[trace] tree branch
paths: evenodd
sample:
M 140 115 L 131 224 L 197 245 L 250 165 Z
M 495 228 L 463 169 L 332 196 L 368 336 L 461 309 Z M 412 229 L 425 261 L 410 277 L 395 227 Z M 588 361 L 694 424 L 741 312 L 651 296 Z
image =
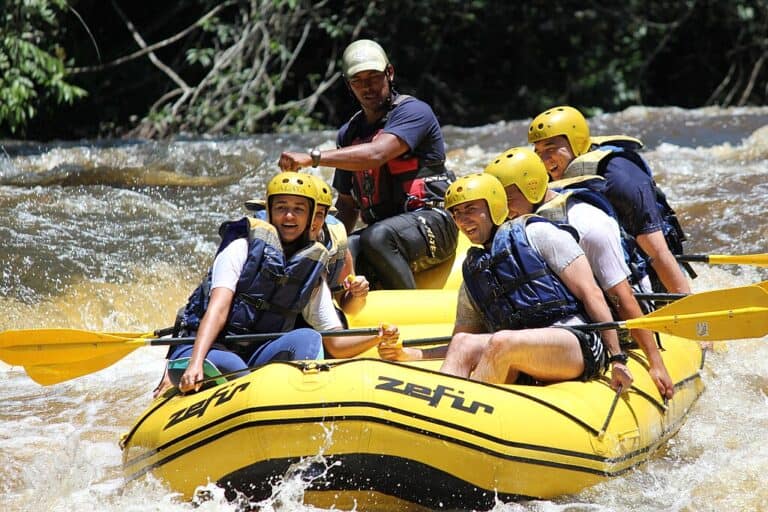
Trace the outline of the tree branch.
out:
M 162 71 L 183 90 L 187 93 L 191 88 L 173 70 L 161 62 L 153 52 L 149 50 L 148 55 L 151 62 Z M 134 39 L 141 48 L 147 48 L 146 43 L 136 29 L 132 22 L 127 17 L 114 0 L 111 1 L 113 7 L 121 18 L 125 22 L 126 26 L 131 33 Z
M 737 104 L 739 106 L 744 106 L 747 102 L 757 80 L 758 76 L 765 61 L 768 56 L 768 50 L 759 57 L 753 68 L 746 86 Z
M 199 27 L 209 19 L 225 8 L 236 3 L 237 0 L 228 0 L 212 9 L 194 23 L 183 30 L 170 37 L 150 45 L 144 45 L 142 49 L 130 54 L 106 63 L 95 66 L 87 66 L 71 68 L 66 69 L 66 73 L 70 75 L 97 72 L 112 68 L 144 56 L 178 41 Z M 120 16 L 125 20 L 124 14 Z

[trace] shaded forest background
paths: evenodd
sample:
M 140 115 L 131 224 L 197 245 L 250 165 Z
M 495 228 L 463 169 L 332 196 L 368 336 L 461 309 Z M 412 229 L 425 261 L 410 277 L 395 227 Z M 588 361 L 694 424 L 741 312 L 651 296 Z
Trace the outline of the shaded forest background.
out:
M 396 0 L 363 2 L 282 0 L 187 0 L 181 1 L 99 0 L 0 0 L 0 138 L 67 139 L 119 136 L 162 138 L 181 134 L 240 135 L 259 132 L 302 131 L 340 125 L 356 108 L 340 74 L 340 55 L 346 45 L 360 36 L 378 40 L 385 48 L 396 70 L 396 88 L 429 101 L 443 124 L 474 126 L 506 119 L 525 119 L 554 104 L 568 103 L 589 112 L 619 110 L 630 105 L 698 107 L 766 104 L 768 99 L 768 0 L 723 1 L 711 0 L 657 1 L 562 0 L 518 2 L 498 0 Z

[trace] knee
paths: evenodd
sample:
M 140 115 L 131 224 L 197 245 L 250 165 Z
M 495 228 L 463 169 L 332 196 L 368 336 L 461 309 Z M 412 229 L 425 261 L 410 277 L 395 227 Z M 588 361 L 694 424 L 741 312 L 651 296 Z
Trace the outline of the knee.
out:
M 294 331 L 295 335 L 301 340 L 301 357 L 297 357 L 297 359 L 320 359 L 324 357 L 322 337 L 317 331 L 307 328 L 301 328 Z
M 481 336 L 479 336 L 467 333 L 457 333 L 452 338 L 448 350 L 454 357 L 469 358 L 474 359 L 473 355 L 478 355 L 483 349 L 485 345 Z
M 485 354 L 492 359 L 500 358 L 513 352 L 519 345 L 516 332 L 514 331 L 500 331 L 493 334 L 488 341 L 487 345 L 485 348 Z
M 389 247 L 394 245 L 393 241 L 395 236 L 394 230 L 384 222 L 382 221 L 366 228 L 360 235 L 360 247 L 363 252 L 378 251 L 383 247 Z

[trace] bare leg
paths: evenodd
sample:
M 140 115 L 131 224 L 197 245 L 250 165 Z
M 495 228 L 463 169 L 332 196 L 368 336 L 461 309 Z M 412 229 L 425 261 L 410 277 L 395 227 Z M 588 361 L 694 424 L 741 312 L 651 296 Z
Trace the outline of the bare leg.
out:
M 477 364 L 491 336 L 490 334 L 479 334 L 457 333 L 453 337 L 450 343 L 443 363 L 439 372 L 462 377 L 468 377 Z
M 555 328 L 510 331 L 499 331 L 491 337 L 471 377 L 475 380 L 492 383 L 504 383 L 508 378 L 517 378 L 517 372 L 522 371 L 541 381 L 563 381 L 579 377 L 584 372 L 584 361 L 579 342 L 575 335 L 565 329 Z

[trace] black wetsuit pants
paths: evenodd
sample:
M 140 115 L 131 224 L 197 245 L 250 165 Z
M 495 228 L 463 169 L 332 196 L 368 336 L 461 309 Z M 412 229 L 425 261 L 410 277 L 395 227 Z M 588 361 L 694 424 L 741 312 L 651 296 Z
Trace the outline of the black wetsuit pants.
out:
M 350 247 L 354 253 L 358 251 L 356 268 L 361 275 L 369 269 L 384 289 L 414 289 L 416 285 L 413 273 L 430 268 L 452 257 L 456 249 L 458 237 L 458 230 L 453 220 L 447 212 L 437 209 L 426 209 L 396 215 L 376 222 L 361 231 L 350 236 Z M 358 235 L 360 240 L 354 240 Z

